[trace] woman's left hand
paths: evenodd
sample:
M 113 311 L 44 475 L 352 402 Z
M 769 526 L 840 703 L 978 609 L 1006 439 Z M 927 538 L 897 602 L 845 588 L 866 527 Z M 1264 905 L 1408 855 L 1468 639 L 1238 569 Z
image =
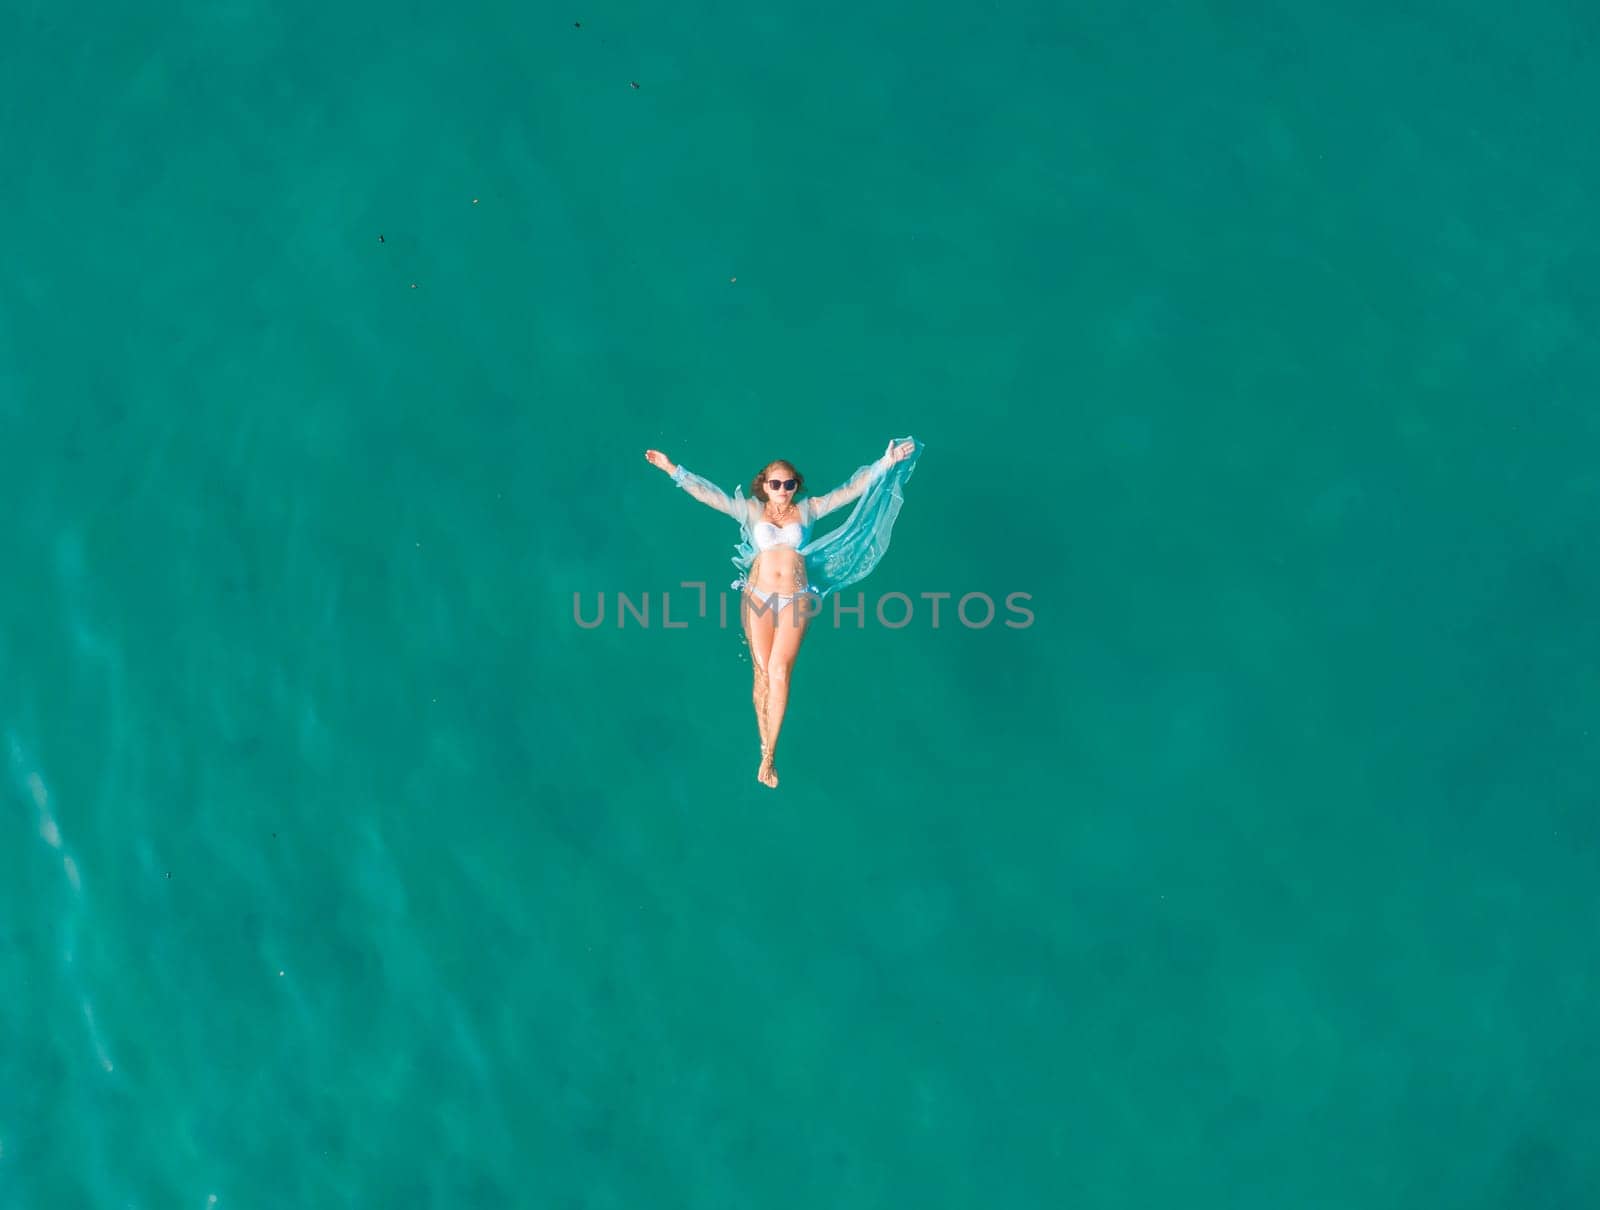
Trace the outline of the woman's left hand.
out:
M 908 441 L 897 444 L 891 439 L 886 449 L 885 457 L 891 465 L 905 460 L 911 456 L 915 448 L 914 442 Z

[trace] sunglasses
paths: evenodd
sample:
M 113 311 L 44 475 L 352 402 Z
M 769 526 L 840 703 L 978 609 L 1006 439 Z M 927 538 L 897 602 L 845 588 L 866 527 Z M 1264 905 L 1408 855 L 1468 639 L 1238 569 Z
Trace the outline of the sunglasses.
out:
M 767 481 L 767 485 L 770 489 L 777 490 L 786 490 L 791 491 L 795 489 L 797 485 L 797 479 L 780 480 L 776 479 L 771 479 Z

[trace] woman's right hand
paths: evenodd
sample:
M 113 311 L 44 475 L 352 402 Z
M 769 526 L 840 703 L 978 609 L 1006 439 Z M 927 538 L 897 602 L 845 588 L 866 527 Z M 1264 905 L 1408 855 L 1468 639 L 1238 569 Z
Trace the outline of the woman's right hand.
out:
M 663 452 L 648 448 L 645 452 L 645 459 L 664 472 L 670 474 L 674 473 L 676 468 Z

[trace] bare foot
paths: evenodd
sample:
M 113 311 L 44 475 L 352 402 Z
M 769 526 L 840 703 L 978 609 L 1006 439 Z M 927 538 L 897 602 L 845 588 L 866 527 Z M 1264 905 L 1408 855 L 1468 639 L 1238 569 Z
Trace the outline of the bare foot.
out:
M 772 758 L 764 757 L 757 774 L 758 781 L 770 788 L 777 788 L 779 781 Z

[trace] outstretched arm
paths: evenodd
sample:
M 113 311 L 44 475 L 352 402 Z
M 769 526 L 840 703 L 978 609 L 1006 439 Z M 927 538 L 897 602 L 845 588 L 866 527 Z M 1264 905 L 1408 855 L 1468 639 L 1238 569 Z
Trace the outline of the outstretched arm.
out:
M 685 490 L 696 499 L 708 506 L 739 520 L 738 503 L 717 485 L 699 475 L 689 471 L 681 464 L 673 464 L 664 453 L 654 450 L 646 450 L 645 457 L 652 464 L 670 475 L 673 482 Z
M 819 518 L 858 498 L 874 479 L 886 472 L 890 466 L 909 457 L 915 448 L 913 442 L 896 443 L 891 440 L 883 456 L 874 462 L 859 469 L 851 479 L 839 487 L 809 498 L 807 502 L 813 518 Z

